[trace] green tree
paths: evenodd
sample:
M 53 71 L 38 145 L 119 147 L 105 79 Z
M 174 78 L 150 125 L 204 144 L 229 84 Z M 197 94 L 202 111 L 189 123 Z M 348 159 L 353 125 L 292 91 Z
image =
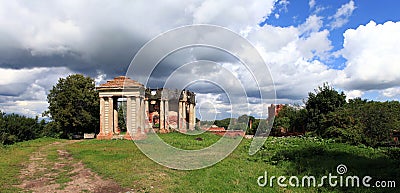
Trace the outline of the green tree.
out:
M 286 131 L 290 126 L 290 118 L 286 116 L 276 116 L 273 125 L 272 132 L 271 134 L 276 136 L 281 134 L 281 128 L 284 128 Z
M 121 132 L 125 132 L 127 131 L 126 126 L 126 121 L 125 121 L 126 116 L 124 116 L 124 112 L 126 112 L 126 102 L 121 102 L 119 106 L 118 104 L 118 125 L 121 131 Z
M 254 135 L 257 130 L 258 127 L 260 122 L 260 119 L 254 119 L 254 121 L 252 123 L 252 127 L 247 130 L 246 133 L 246 134 L 250 135 Z
M 3 132 L 5 129 L 5 122 L 4 117 L 5 113 L 0 110 L 0 132 Z
M 62 131 L 61 137 L 68 138 L 73 134 L 87 132 L 96 132 L 98 127 L 99 115 L 99 100 L 98 93 L 95 89 L 94 79 L 79 74 L 74 74 L 76 75 L 71 75 L 66 78 L 60 78 L 58 82 L 51 90 L 47 98 L 49 105 L 49 109 L 45 114 L 50 115 L 51 119 L 59 125 Z
M 252 132 L 253 128 L 250 128 L 250 121 L 253 125 L 255 121 L 255 118 L 252 116 L 250 116 L 245 114 L 238 117 L 238 124 L 243 123 L 241 124 L 247 125 L 246 131 L 250 132 L 252 133 L 254 132 Z M 251 127 L 253 127 L 252 124 Z
M 216 126 L 220 127 L 224 127 L 226 130 L 231 123 L 231 118 L 224 118 L 226 119 L 219 120 L 215 120 L 214 123 Z
M 371 146 L 376 146 L 385 145 L 388 143 L 392 142 L 391 133 L 400 127 L 400 117 L 398 112 L 400 112 L 400 104 L 398 101 L 384 102 L 369 101 L 358 98 L 350 100 L 348 104 L 336 110 L 325 115 L 321 123 L 321 127 L 325 129 L 321 134 L 322 137 L 330 138 L 334 138 L 340 141 L 355 144 L 362 143 Z
M 40 130 L 41 128 L 39 123 L 38 122 L 38 118 L 28 118 L 28 117 L 16 114 L 8 114 L 0 113 L 1 115 L 1 119 L 0 124 L 1 128 L 0 133 L 0 142 L 3 144 L 12 144 L 18 142 L 34 139 L 40 137 Z
M 63 134 L 63 131 L 58 123 L 59 122 L 52 121 L 48 123 L 47 123 L 44 127 L 42 131 L 41 136 L 46 137 L 61 138 Z
M 299 106 L 292 106 L 286 105 L 282 107 L 275 119 L 273 126 L 273 134 L 280 134 L 276 132 L 280 130 L 280 128 L 284 128 L 289 132 L 293 132 L 304 133 L 305 131 L 305 127 L 307 123 L 307 110 Z
M 346 142 L 352 144 L 359 144 L 363 142 L 365 138 L 363 134 L 364 126 L 358 117 L 356 117 L 353 110 L 348 108 L 341 108 L 333 112 L 328 113 L 324 118 L 321 123 L 324 130 L 322 134 L 321 132 L 322 137 L 329 138 L 333 138 L 341 142 Z
M 307 127 L 308 131 L 313 131 L 320 135 L 323 131 L 321 123 L 325 115 L 329 113 L 334 111 L 345 104 L 346 104 L 346 97 L 343 92 L 339 93 L 326 83 L 324 83 L 323 86 L 319 86 L 315 91 L 315 93 L 310 92 L 308 95 L 308 99 L 305 104 L 306 104 L 306 108 L 308 113 Z
M 249 120 L 249 116 L 245 114 L 243 115 L 242 115 L 238 117 L 238 121 L 236 122 L 241 123 L 246 123 L 247 124 Z

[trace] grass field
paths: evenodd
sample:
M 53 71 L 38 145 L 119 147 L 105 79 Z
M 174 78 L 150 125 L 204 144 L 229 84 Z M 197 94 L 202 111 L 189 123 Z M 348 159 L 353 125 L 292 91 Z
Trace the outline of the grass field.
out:
M 269 137 L 262 150 L 252 156 L 248 155 L 248 151 L 251 140 L 243 140 L 236 150 L 225 159 L 213 166 L 199 170 L 189 171 L 183 171 L 170 169 L 157 164 L 141 153 L 132 141 L 120 140 L 89 140 L 70 144 L 65 148 L 78 160 L 82 160 L 86 166 L 106 178 L 114 180 L 123 187 L 127 187 L 139 192 L 399 192 L 399 188 L 364 188 L 328 187 L 327 183 L 322 187 L 308 187 L 304 188 L 288 187 L 284 188 L 277 185 L 275 180 L 273 187 L 259 187 L 256 179 L 267 171 L 268 175 L 281 176 L 296 176 L 300 178 L 305 175 L 312 175 L 317 178 L 331 173 L 337 176 L 336 167 L 340 164 L 346 165 L 348 170 L 345 175 L 370 176 L 375 180 L 394 180 L 399 184 L 400 174 L 400 163 L 397 149 L 379 148 L 371 148 L 363 146 L 353 146 L 315 138 L 283 138 Z M 2 188 L 17 183 L 18 170 L 26 157 L 38 147 L 53 141 L 49 139 L 43 139 L 18 144 L 5 148 L 0 149 L 1 153 L 0 167 Z M 199 149 L 213 144 L 220 137 L 206 133 L 196 136 L 189 136 L 176 133 L 160 135 L 164 140 L 173 146 L 186 149 Z M 201 136 L 202 141 L 194 139 Z M 10 158 L 15 155 L 17 159 Z
M 18 178 L 20 170 L 23 168 L 23 164 L 29 159 L 29 155 L 36 151 L 41 147 L 54 142 L 58 140 L 47 138 L 43 139 L 38 139 L 30 141 L 23 142 L 8 146 L 0 146 L 0 192 L 16 192 L 20 189 L 18 189 L 12 185 L 18 184 L 20 180 Z

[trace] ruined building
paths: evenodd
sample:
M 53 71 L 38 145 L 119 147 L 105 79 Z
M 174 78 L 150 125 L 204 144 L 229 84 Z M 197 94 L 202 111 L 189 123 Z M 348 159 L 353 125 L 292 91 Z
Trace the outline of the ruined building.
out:
M 116 137 L 128 139 L 139 139 L 144 137 L 146 132 L 156 132 L 165 133 L 169 132 L 173 129 L 185 133 L 187 129 L 194 130 L 196 116 L 195 113 L 195 94 L 187 90 L 180 91 L 176 89 L 155 89 L 145 88 L 143 84 L 124 76 L 119 76 L 95 88 L 98 90 L 100 99 L 100 131 L 97 135 L 97 139 L 111 139 Z M 126 103 L 126 109 L 124 113 L 126 116 L 126 135 L 120 136 L 120 130 L 118 126 L 118 101 L 122 101 Z

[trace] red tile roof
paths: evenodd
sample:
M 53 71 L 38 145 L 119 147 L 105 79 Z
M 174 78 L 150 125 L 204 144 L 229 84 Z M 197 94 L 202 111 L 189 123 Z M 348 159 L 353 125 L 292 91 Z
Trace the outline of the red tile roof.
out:
M 140 87 L 144 85 L 136 81 L 129 78 L 130 77 L 121 76 L 117 76 L 119 77 L 115 77 L 113 80 L 109 80 L 105 83 L 100 85 L 98 88 L 116 88 L 133 87 Z

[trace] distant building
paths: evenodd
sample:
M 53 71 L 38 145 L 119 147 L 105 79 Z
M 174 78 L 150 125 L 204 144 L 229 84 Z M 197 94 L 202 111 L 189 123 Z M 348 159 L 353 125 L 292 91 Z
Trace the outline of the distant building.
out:
M 272 119 L 271 118 L 278 115 L 281 110 L 282 110 L 285 105 L 281 104 L 276 104 L 278 105 L 272 104 L 268 107 L 268 119 Z

